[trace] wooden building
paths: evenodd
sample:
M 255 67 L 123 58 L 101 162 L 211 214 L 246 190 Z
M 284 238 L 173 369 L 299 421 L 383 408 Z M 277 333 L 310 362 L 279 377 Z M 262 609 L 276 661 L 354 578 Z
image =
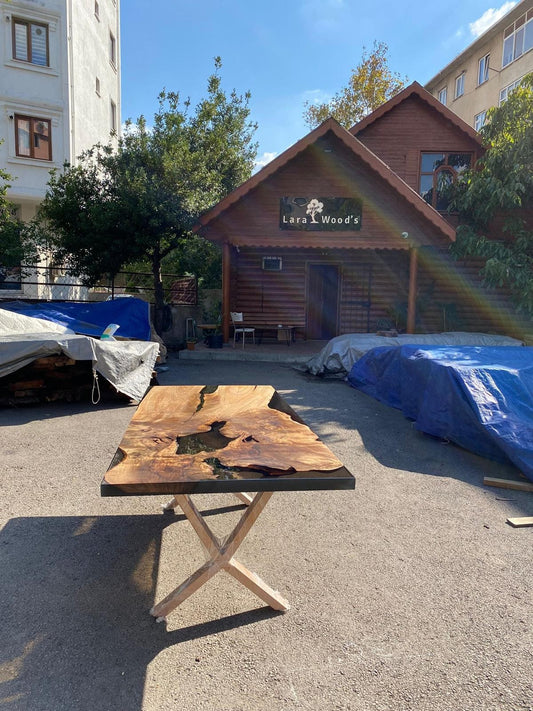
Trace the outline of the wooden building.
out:
M 446 215 L 440 187 L 477 160 L 483 150 L 477 133 L 415 82 L 347 132 L 331 117 L 201 216 L 195 232 L 223 246 L 223 316 L 225 339 L 229 337 L 230 311 L 243 311 L 247 322 L 293 325 L 299 338 L 326 339 L 349 332 L 372 332 L 392 325 L 414 331 L 495 329 L 496 298 L 479 288 L 479 263 L 453 262 L 447 251 L 456 236 L 452 217 Z

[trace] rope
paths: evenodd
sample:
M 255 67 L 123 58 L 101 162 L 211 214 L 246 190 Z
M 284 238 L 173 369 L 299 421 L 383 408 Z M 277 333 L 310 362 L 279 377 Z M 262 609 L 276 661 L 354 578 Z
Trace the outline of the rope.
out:
M 98 379 L 98 375 L 96 370 L 97 369 L 93 368 L 93 383 L 91 396 L 92 404 L 95 405 L 99 403 L 101 395 L 100 390 Z M 95 400 L 95 392 L 96 390 L 97 396 Z

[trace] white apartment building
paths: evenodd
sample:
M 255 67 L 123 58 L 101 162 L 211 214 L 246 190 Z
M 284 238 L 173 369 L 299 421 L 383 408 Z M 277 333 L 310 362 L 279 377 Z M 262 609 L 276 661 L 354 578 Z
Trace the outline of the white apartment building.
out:
M 521 0 L 504 16 L 484 33 L 426 84 L 425 88 L 444 104 L 477 130 L 483 126 L 488 109 L 500 105 L 525 75 L 533 71 L 533 0 Z
M 14 178 L 8 197 L 15 205 L 19 219 L 26 221 L 32 218 L 40 201 L 45 194 L 50 169 L 61 168 L 65 161 L 74 164 L 81 152 L 99 142 L 106 143 L 115 141 L 120 128 L 120 0 L 0 0 L 0 29 L 2 36 L 0 51 L 0 140 L 0 166 Z

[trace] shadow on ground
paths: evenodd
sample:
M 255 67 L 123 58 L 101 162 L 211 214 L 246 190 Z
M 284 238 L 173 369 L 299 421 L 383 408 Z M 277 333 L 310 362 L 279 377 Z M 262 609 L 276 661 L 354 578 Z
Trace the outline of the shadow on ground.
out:
M 25 517 L 11 519 L 0 534 L 2 641 L 0 653 L 0 704 L 3 709 L 26 711 L 117 709 L 141 710 L 147 665 L 160 651 L 169 646 L 261 621 L 277 614 L 269 608 L 261 608 L 169 632 L 163 624 L 157 624 L 148 612 L 154 602 L 162 533 L 169 523 L 186 524 L 183 516 L 118 516 L 88 517 Z M 180 571 L 175 571 L 179 583 Z

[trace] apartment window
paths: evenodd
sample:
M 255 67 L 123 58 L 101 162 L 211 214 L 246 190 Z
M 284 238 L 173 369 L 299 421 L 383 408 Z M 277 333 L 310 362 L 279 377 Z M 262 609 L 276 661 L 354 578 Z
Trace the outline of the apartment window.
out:
M 478 83 L 479 86 L 489 80 L 489 70 L 490 54 L 487 54 L 479 60 Z
M 519 58 L 523 54 L 533 48 L 533 8 L 515 21 L 512 25 L 508 26 L 504 32 L 502 62 L 502 66 L 505 67 L 513 61 Z
M 484 125 L 486 120 L 487 112 L 488 111 L 483 111 L 475 115 L 474 120 L 474 127 L 476 131 L 480 131 L 480 130 Z
M 15 115 L 16 149 L 16 155 L 22 157 L 43 160 L 52 160 L 51 141 L 51 124 L 50 120 L 19 115 Z
M 444 105 L 446 105 L 447 101 L 447 87 L 442 88 L 438 93 L 438 100 Z
M 456 99 L 463 95 L 464 93 L 464 82 L 465 74 L 463 71 L 455 80 L 455 97 Z
M 420 195 L 431 205 L 440 211 L 446 210 L 449 203 L 446 190 L 464 170 L 469 169 L 472 163 L 472 153 L 441 153 L 422 153 L 420 168 Z
M 96 19 L 100 20 L 99 5 L 99 3 L 95 0 L 94 7 L 94 12 Z
M 109 54 L 110 61 L 115 68 L 116 64 L 116 40 L 113 34 L 111 33 L 110 32 L 109 39 L 109 48 L 110 56 Z
M 98 77 L 96 77 L 95 84 L 95 90 L 97 95 L 100 96 L 100 81 Z
M 110 104 L 110 123 L 112 133 L 117 131 L 117 111 L 116 104 L 111 99 Z
M 499 99 L 499 105 L 503 104 L 507 100 L 509 96 L 516 87 L 520 85 L 522 78 L 521 78 L 508 85 L 500 90 Z
M 13 59 L 41 66 L 49 66 L 48 32 L 47 25 L 17 18 L 13 18 L 12 25 Z

